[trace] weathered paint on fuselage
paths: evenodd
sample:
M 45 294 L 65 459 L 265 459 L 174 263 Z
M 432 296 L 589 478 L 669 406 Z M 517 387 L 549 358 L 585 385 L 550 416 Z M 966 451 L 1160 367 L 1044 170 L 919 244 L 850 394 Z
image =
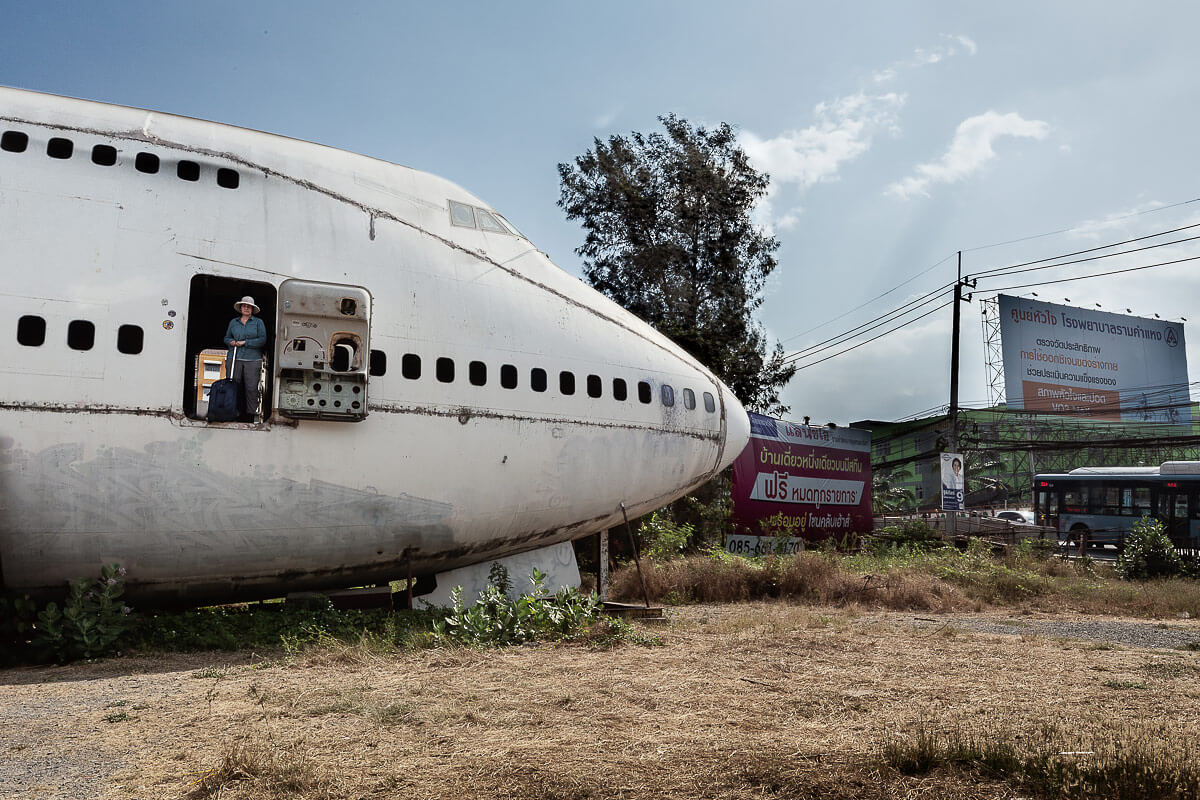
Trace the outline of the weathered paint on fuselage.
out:
M 21 152 L 0 149 L 0 252 L 8 285 L 0 297 L 0 354 L 0 571 L 8 589 L 46 593 L 115 560 L 128 569 L 130 595 L 145 601 L 229 599 L 398 578 L 409 568 L 426 575 L 585 535 L 616 523 L 623 501 L 631 518 L 671 501 L 729 464 L 747 441 L 748 422 L 741 406 L 711 373 L 666 338 L 557 267 L 523 237 L 451 225 L 448 201 L 489 208 L 456 185 L 415 170 L 304 142 L 204 121 L 0 88 L 0 129 L 29 137 Z M 388 354 L 387 372 L 368 378 L 368 417 L 357 423 L 272 418 L 264 425 L 207 424 L 184 413 L 189 294 L 197 274 L 272 285 L 293 277 L 365 287 L 373 297 L 370 348 Z M 33 347 L 17 342 L 18 319 L 29 316 L 45 320 L 45 342 Z M 84 351 L 68 346 L 68 326 L 76 320 L 94 323 L 95 344 Z M 117 351 L 119 326 L 141 327 L 145 343 L 136 355 Z M 420 355 L 424 373 L 413 381 L 400 372 L 402 354 Z M 452 358 L 458 371 L 451 383 L 434 377 L 436 358 Z M 137 153 L 158 155 L 162 169 L 151 175 L 134 168 Z M 92 163 L 96 144 L 116 148 L 115 165 Z M 180 160 L 199 164 L 199 181 L 182 180 L 175 172 Z M 69 159 L 46 154 L 52 137 L 72 142 Z M 500 365 L 517 367 L 517 388 L 500 386 Z M 530 390 L 533 368 L 549 373 L 548 391 Z M 467 380 L 472 361 L 487 365 L 483 386 Z M 217 169 L 235 170 L 238 188 L 218 186 Z M 575 394 L 560 392 L 559 373 L 574 374 Z M 627 381 L 629 399 L 614 399 L 613 378 Z M 589 396 L 588 375 L 602 379 L 601 396 Z M 652 386 L 651 403 L 639 402 L 638 382 Z M 662 386 L 674 387 L 675 406 L 662 402 Z M 706 391 L 716 399 L 713 413 L 698 401 Z M 684 407 L 683 389 L 695 392 L 696 408 Z

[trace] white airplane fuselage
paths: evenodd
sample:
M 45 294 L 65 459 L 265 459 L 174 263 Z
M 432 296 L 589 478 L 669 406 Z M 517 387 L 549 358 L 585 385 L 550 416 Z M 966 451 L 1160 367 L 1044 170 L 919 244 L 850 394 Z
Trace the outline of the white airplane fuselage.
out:
M 0 88 L 0 260 L 5 278 L 0 310 L 0 589 L 47 594 L 111 561 L 123 564 L 134 600 L 188 602 L 246 598 L 433 574 L 581 537 L 618 523 L 623 502 L 631 520 L 680 496 L 729 465 L 746 444 L 750 426 L 742 406 L 710 372 L 667 338 L 556 266 L 480 199 L 435 176 L 370 158 L 260 132 L 148 111 Z M 208 423 L 197 403 L 198 353 L 223 348 L 222 334 L 242 294 L 254 295 L 269 332 L 265 423 Z M 336 366 L 336 341 L 347 341 L 348 360 Z M 313 312 L 306 291 L 332 301 Z M 354 412 L 340 401 L 352 393 L 363 401 Z

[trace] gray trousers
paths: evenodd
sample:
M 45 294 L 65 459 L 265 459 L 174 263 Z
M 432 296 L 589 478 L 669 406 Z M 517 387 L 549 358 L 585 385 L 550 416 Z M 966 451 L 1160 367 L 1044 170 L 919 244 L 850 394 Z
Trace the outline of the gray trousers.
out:
M 234 365 L 231 379 L 241 387 L 243 405 L 242 410 L 245 415 L 253 415 L 259 413 L 259 386 L 262 364 L 262 360 L 244 360 L 239 358 Z

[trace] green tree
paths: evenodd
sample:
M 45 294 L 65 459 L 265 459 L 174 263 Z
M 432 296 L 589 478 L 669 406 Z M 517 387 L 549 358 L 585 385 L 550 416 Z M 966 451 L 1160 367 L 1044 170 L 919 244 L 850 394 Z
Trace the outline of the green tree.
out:
M 782 346 L 777 343 L 769 356 L 764 332 L 754 317 L 765 281 L 776 266 L 777 240 L 759 229 L 749 218 L 754 204 L 766 194 L 769 179 L 751 166 L 730 125 L 723 123 L 710 131 L 671 115 L 659 118 L 666 132 L 594 139 L 594 149 L 558 167 L 561 181 L 560 205 L 570 220 L 580 220 L 587 237 L 576 253 L 584 258 L 584 273 L 591 285 L 671 338 L 715 373 L 749 409 L 782 416 L 789 409 L 780 402 L 779 393 L 796 371 L 794 365 L 784 363 Z
M 913 479 L 913 474 L 909 469 L 902 467 L 886 470 L 874 471 L 872 475 L 872 498 L 873 512 L 876 516 L 880 516 L 912 510 L 916 504 L 915 492 L 896 484 Z

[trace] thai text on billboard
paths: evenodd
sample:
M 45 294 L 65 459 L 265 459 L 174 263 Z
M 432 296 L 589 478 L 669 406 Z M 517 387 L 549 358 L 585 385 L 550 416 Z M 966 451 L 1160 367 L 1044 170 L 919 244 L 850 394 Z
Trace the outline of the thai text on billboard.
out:
M 735 529 L 743 535 L 776 535 L 784 528 L 794 537 L 811 540 L 871 531 L 872 524 L 870 447 L 871 433 L 865 430 L 810 426 L 783 421 L 752 413 L 750 442 L 733 464 L 733 520 Z
M 1099 420 L 1191 424 L 1191 412 L 1183 324 L 1047 303 L 1027 298 L 998 295 L 1007 406 L 1013 408 Z

